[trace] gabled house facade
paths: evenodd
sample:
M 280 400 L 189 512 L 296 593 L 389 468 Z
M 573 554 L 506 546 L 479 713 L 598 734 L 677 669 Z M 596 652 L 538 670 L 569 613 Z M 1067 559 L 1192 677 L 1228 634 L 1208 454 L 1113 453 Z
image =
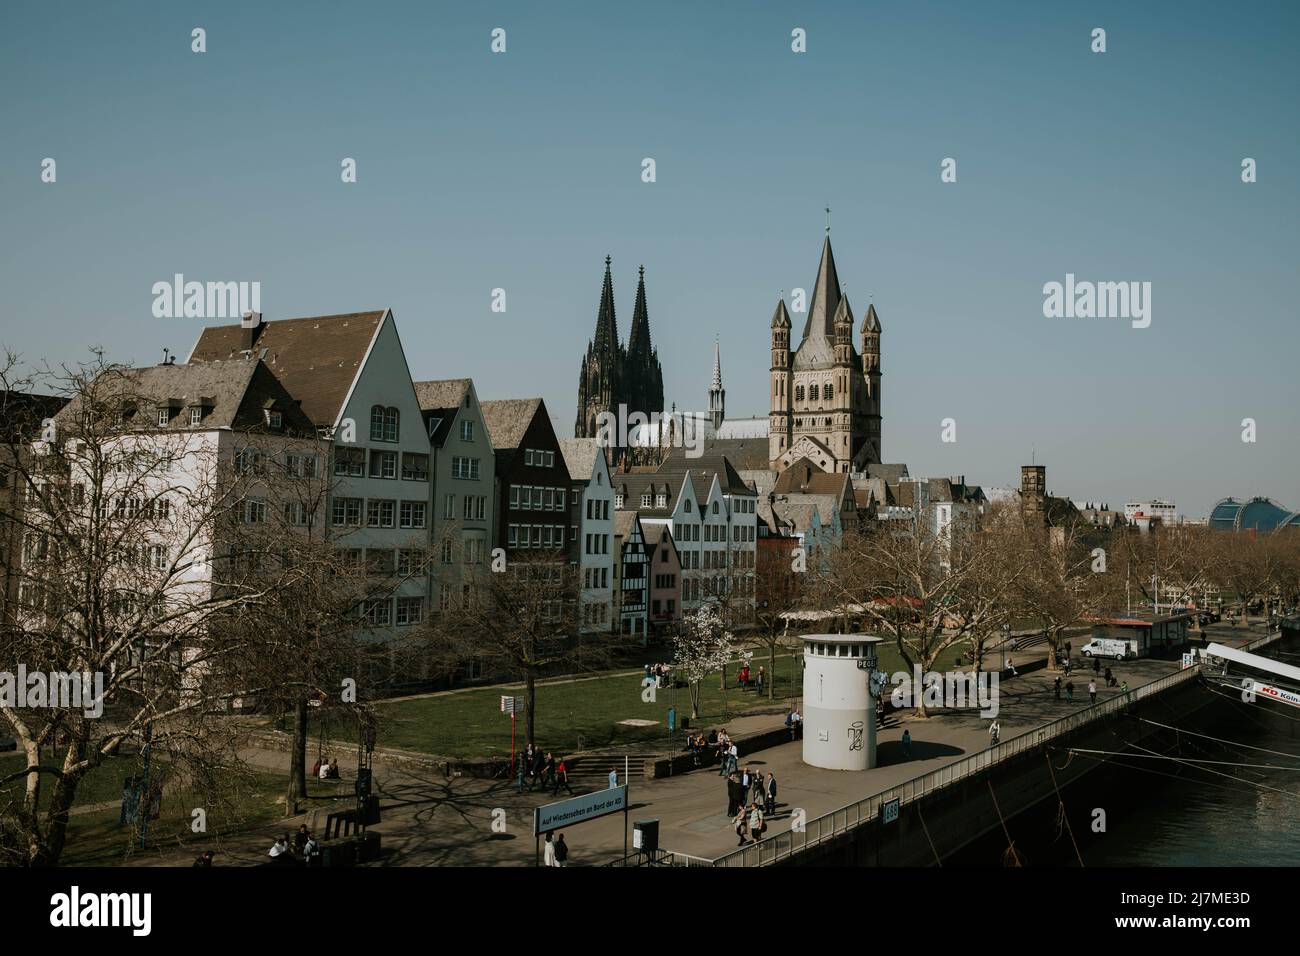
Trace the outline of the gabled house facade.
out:
M 570 478 L 571 503 L 577 514 L 578 532 L 578 625 L 583 634 L 608 634 L 617 628 L 614 607 L 615 575 L 614 570 L 617 548 L 614 532 L 614 491 L 604 451 L 595 438 L 565 438 L 559 443 Z

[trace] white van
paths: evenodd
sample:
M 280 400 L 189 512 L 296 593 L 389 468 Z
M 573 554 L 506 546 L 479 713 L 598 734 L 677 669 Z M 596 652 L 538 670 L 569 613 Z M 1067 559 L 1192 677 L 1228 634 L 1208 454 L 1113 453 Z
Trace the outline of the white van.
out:
M 1117 639 L 1095 639 L 1086 644 L 1081 650 L 1081 654 L 1085 657 L 1109 657 L 1117 660 L 1134 659 L 1138 656 L 1136 642 Z

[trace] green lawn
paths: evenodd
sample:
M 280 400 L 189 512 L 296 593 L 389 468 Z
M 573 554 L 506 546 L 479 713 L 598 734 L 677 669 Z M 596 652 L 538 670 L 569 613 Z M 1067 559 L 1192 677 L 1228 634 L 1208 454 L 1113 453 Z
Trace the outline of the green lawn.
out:
M 640 675 L 628 674 L 537 685 L 536 740 L 544 748 L 566 752 L 670 737 L 667 728 L 668 708 L 676 706 L 679 721 L 692 713 L 688 689 L 659 688 L 654 702 L 643 702 Z M 511 746 L 510 719 L 499 711 L 502 692 L 521 694 L 522 684 L 506 689 L 496 687 L 379 704 L 378 746 L 460 758 L 509 755 Z M 798 693 L 798 657 L 786 652 L 777 655 L 772 698 L 741 690 L 735 684 L 736 664 L 729 668 L 728 689 L 724 694 L 718 674 L 701 683 L 700 719 L 692 721 L 692 729 L 716 726 L 735 716 L 767 710 L 784 710 Z M 355 745 L 355 726 L 347 718 L 314 715 L 310 736 L 313 752 L 325 721 L 324 734 L 340 751 Z M 881 644 L 877 654 L 882 667 L 891 673 L 903 669 L 903 662 L 895 647 Z M 754 652 L 752 672 L 769 663 L 765 651 Z M 938 668 L 949 669 L 957 656 L 955 649 L 941 656 Z M 654 720 L 658 723 L 647 727 L 626 726 L 618 722 L 630 719 Z M 526 744 L 523 716 L 519 719 L 516 747 Z
M 276 800 L 283 796 L 287 780 L 282 775 L 256 771 L 228 777 L 228 791 L 221 805 L 186 788 L 177 787 L 165 789 L 158 819 L 149 822 L 146 844 L 154 848 L 184 843 L 193 846 L 195 853 L 214 847 L 216 838 L 254 826 L 271 823 L 283 817 L 283 805 Z M 130 827 L 118 827 L 123 777 L 142 773 L 139 756 L 119 756 L 90 771 L 77 789 L 62 865 L 112 865 L 141 850 L 131 848 L 134 835 Z M 339 782 L 307 781 L 312 804 L 319 805 L 337 794 Z M 23 767 L 21 755 L 0 754 L 0 778 Z M 0 787 L 0 809 L 22 794 L 21 780 Z M 207 832 L 195 834 L 191 829 L 195 808 L 205 809 Z M 342 808 L 352 807 L 354 800 L 350 786 L 344 794 Z M 76 810 L 111 801 L 112 809 Z M 44 782 L 42 804 L 49 798 L 49 780 Z M 155 760 L 150 772 L 166 768 Z

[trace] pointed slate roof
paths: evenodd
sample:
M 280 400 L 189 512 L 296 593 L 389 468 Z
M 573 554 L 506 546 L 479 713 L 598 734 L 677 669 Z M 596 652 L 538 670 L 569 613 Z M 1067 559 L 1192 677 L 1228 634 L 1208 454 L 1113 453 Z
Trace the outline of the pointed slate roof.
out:
M 860 329 L 864 332 L 871 332 L 878 333 L 882 330 L 873 304 L 869 304 Z
M 806 341 L 811 336 L 830 336 L 833 331 L 832 325 L 833 317 L 841 296 L 841 290 L 834 262 L 829 236 L 827 235 L 824 242 L 816 280 L 802 339 Z
M 630 358 L 634 356 L 640 359 L 650 356 L 652 350 L 645 290 L 644 265 L 639 267 L 639 278 L 627 351 Z
M 722 379 L 720 353 L 720 342 L 715 338 L 715 357 L 711 389 L 715 391 L 722 389 Z
M 774 313 L 771 325 L 772 328 L 791 328 L 791 322 L 783 298 L 780 298 Z
M 612 287 L 611 257 L 607 255 L 605 259 L 605 269 L 600 302 L 595 330 L 591 346 L 593 353 L 612 355 L 617 353 L 619 348 L 619 340 Z

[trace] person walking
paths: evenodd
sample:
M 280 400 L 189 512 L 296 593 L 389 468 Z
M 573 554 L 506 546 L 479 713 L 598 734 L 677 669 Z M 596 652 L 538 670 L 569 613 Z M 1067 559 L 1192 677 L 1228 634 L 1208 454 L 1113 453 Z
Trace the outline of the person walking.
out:
M 911 739 L 910 730 L 905 729 L 901 739 L 901 743 L 903 754 L 905 759 L 911 759 Z
M 562 833 L 558 834 L 555 843 L 554 852 L 557 867 L 565 867 L 568 853 L 568 848 Z
M 1091 704 L 1096 704 L 1097 688 L 1095 680 L 1089 682 L 1088 689 Z
M 750 805 L 749 825 L 750 833 L 755 843 L 759 842 L 766 827 L 763 812 L 759 804 L 756 802 Z
M 1072 681 L 1067 681 L 1065 687 L 1067 699 L 1067 702 L 1073 702 L 1074 685 Z
M 738 748 L 736 744 L 729 739 L 728 756 L 728 760 L 731 771 L 735 771 L 738 765 Z
M 777 782 L 773 772 L 768 772 L 766 780 L 765 807 L 766 814 L 770 816 L 775 812 L 777 793 Z
M 1013 659 L 1009 656 L 1007 659 L 1007 667 L 1012 677 L 1018 677 L 1018 673 L 1015 667 Z
M 1094 655 L 1093 662 L 1093 666 L 1094 674 L 1099 674 L 1101 669 L 1100 658 L 1095 656 Z
M 729 774 L 726 782 L 728 799 L 727 814 L 729 818 L 734 817 L 740 802 L 740 784 L 739 780 L 735 774 Z
M 755 772 L 752 777 L 751 782 L 751 801 L 762 806 L 765 802 L 764 779 L 761 772 Z
M 995 746 L 998 744 L 1000 736 L 1000 726 L 996 719 L 991 722 L 989 729 L 990 741 L 990 747 Z
M 764 666 L 760 665 L 757 675 L 756 682 L 756 690 L 758 695 L 761 697 L 764 691 L 765 675 L 765 670 Z
M 552 833 L 548 832 L 545 837 L 543 852 L 543 865 L 547 867 L 553 867 L 558 866 L 556 858 L 555 846 Z
M 746 809 L 742 804 L 734 815 L 733 822 L 738 839 L 738 846 L 742 846 L 746 843 L 747 821 Z
M 556 772 L 557 763 L 555 757 L 550 751 L 545 754 L 545 776 L 543 782 L 543 789 L 554 787 L 558 792 Z
M 1059 702 L 1061 698 L 1062 681 L 1059 675 L 1054 678 L 1053 687 L 1054 685 L 1054 699 Z
M 1104 679 L 1106 687 L 1114 686 L 1114 678 L 1112 670 L 1109 666 L 1105 669 Z
M 557 766 L 554 778 L 555 782 L 554 785 L 553 796 L 558 795 L 559 790 L 562 785 L 570 795 L 575 795 L 569 782 L 567 766 L 562 758 Z

